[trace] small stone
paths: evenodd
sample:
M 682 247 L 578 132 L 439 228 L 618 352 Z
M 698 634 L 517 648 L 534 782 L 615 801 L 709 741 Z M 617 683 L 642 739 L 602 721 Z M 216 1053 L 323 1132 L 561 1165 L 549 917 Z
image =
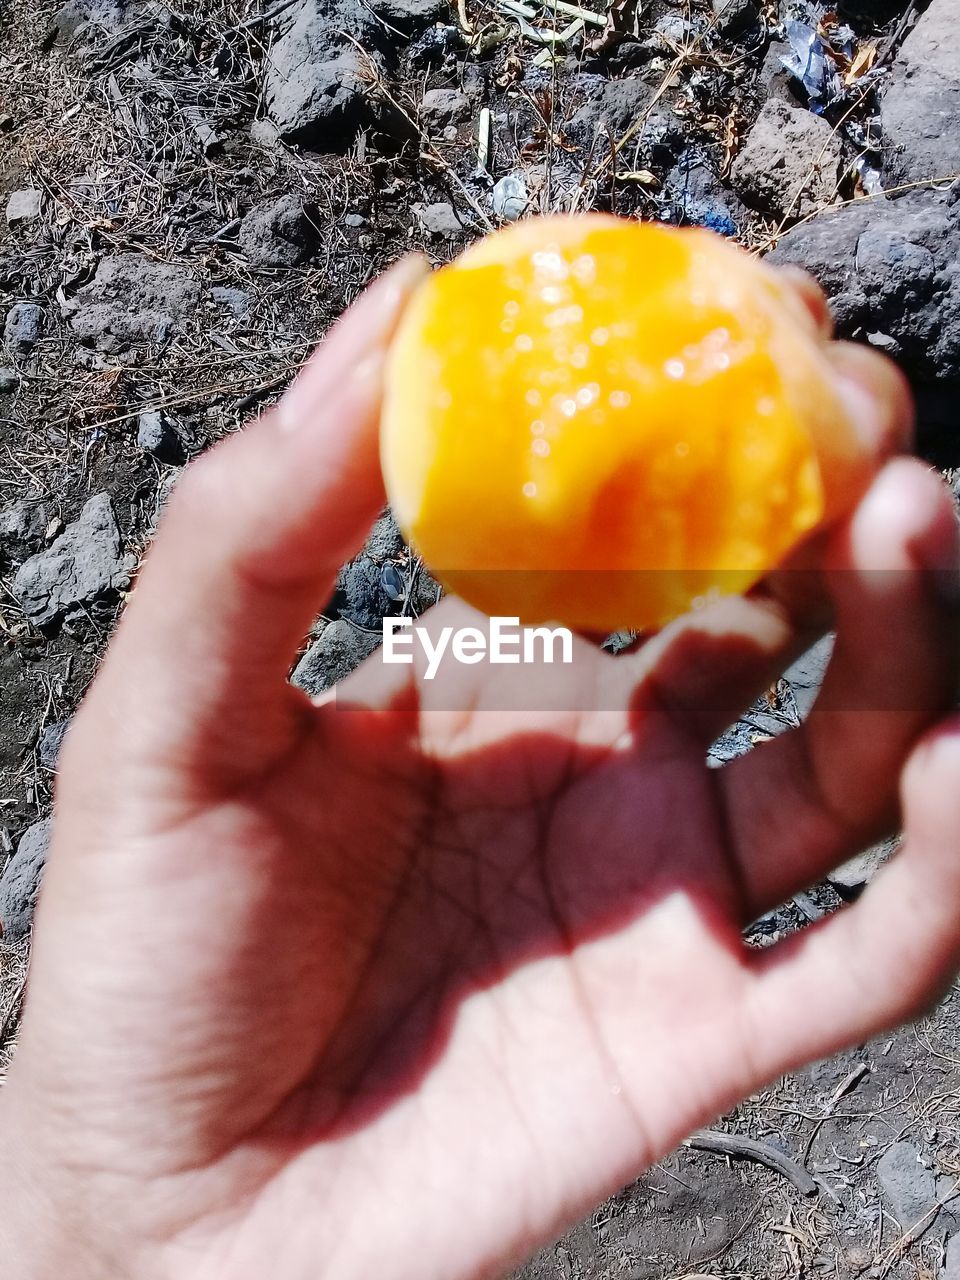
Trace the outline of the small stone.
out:
M 189 269 L 173 264 L 155 262 L 136 252 L 109 256 L 99 263 L 94 278 L 61 304 L 61 309 L 79 339 L 104 352 L 115 352 L 136 343 L 165 341 L 172 332 L 182 329 L 201 301 L 199 280 Z
M 417 204 L 413 205 L 413 210 L 423 230 L 430 235 L 445 239 L 454 239 L 464 235 L 466 228 L 457 215 L 451 203 L 439 202 L 429 205 Z
M 37 189 L 28 188 L 12 192 L 8 199 L 6 207 L 6 220 L 11 229 L 34 221 L 40 216 L 42 204 L 42 192 Z
M 20 500 L 0 511 L 0 551 L 11 560 L 18 561 L 31 554 L 43 541 L 46 528 L 51 516 L 49 507 L 43 502 Z
M 437 129 L 447 125 L 462 123 L 470 118 L 472 111 L 472 105 L 466 94 L 456 90 L 440 88 L 426 91 L 422 100 L 420 112 L 422 122 Z
M 685 144 L 684 125 L 670 110 L 650 107 L 652 91 L 648 81 L 638 76 L 629 76 L 615 81 L 584 73 L 578 78 L 577 87 L 582 104 L 565 127 L 564 133 L 582 146 L 591 146 L 598 135 L 607 133 L 617 139 L 641 117 L 645 120 L 642 132 L 631 144 L 631 155 L 638 167 L 650 164 L 672 164 Z
M 45 320 L 42 308 L 35 303 L 17 303 L 8 311 L 4 327 L 4 341 L 8 350 L 17 354 L 25 355 L 30 352 L 42 336 Z
M 875 876 L 896 850 L 898 841 L 895 837 L 883 841 L 862 852 L 829 873 L 827 878 L 832 885 L 840 891 L 842 896 L 862 890 Z
M 233 287 L 217 286 L 210 289 L 210 297 L 214 304 L 226 311 L 235 319 L 240 320 L 244 319 L 249 315 L 251 308 L 251 297 L 247 291 Z
M 749 34 L 758 29 L 760 22 L 760 13 L 756 0 L 712 0 L 712 7 L 714 18 L 713 29 L 720 35 L 735 39 Z
M 370 630 L 380 630 L 383 617 L 394 614 L 393 601 L 383 585 L 380 566 L 367 555 L 362 553 L 343 567 L 338 575 L 332 607 L 339 615 L 358 626 Z
M 289 194 L 279 199 L 267 202 L 256 207 L 244 218 L 239 233 L 239 244 L 251 265 L 267 267 L 290 267 L 302 264 L 315 253 L 320 237 L 316 208 L 295 194 Z
M 19 380 L 15 370 L 8 367 L 0 367 L 0 394 L 6 394 L 12 391 L 17 387 Z
M 694 39 L 702 28 L 702 23 L 698 21 L 692 21 L 678 13 L 668 12 L 658 19 L 654 27 L 654 32 L 670 45 L 684 46 Z
M 844 1250 L 844 1259 L 850 1270 L 859 1275 L 873 1265 L 874 1255 L 873 1249 L 866 1245 L 854 1244 Z
M 933 1210 L 937 1200 L 937 1188 L 935 1175 L 920 1162 L 920 1153 L 912 1144 L 901 1141 L 893 1144 L 881 1157 L 876 1166 L 878 1179 L 883 1196 L 903 1232 L 913 1232 L 918 1228 L 918 1236 L 924 1234 L 934 1220 Z
M 356 213 L 349 213 L 344 218 L 344 225 L 352 229 L 358 229 L 364 227 L 367 223 L 367 219 L 361 215 Z
M 41 766 L 50 771 L 55 770 L 63 741 L 71 721 L 68 719 L 63 721 L 51 723 L 45 727 L 41 735 L 38 746 L 38 754 Z
M 459 137 L 459 131 L 456 125 L 448 125 L 443 130 L 443 137 L 446 142 L 452 143 L 457 141 Z
M 174 422 L 162 411 L 151 410 L 141 412 L 138 422 L 137 443 L 138 447 L 156 457 L 158 461 L 171 465 L 181 465 L 185 460 L 183 440 Z
M 375 112 L 370 73 L 383 67 L 378 50 L 385 32 L 367 6 L 330 0 L 301 0 L 285 18 L 279 35 L 271 47 L 266 65 L 265 102 L 270 119 L 283 142 L 329 150 L 342 149 L 354 139 L 359 128 L 373 119 Z
M 803 217 L 821 210 L 836 202 L 842 157 L 839 143 L 828 121 L 804 109 L 790 106 L 779 99 L 769 99 L 760 113 L 731 169 L 731 182 L 745 203 L 778 216 Z
M 120 538 L 109 494 L 101 493 L 89 499 L 76 520 L 49 547 L 25 560 L 12 581 L 12 593 L 34 625 L 42 626 L 58 620 L 73 606 L 88 602 L 117 586 L 128 570 L 120 550 Z
M 947 1243 L 945 1263 L 938 1280 L 960 1280 L 960 1232 L 951 1236 Z
M 0 877 L 0 922 L 5 940 L 15 941 L 26 935 L 30 927 L 41 882 L 49 844 L 52 823 L 48 818 L 29 827 L 20 838 L 16 851 Z
M 250 124 L 248 132 L 251 140 L 269 149 L 276 148 L 280 142 L 280 133 L 275 123 L 268 119 L 257 119 Z
M 343 619 L 329 623 L 299 661 L 291 677 L 291 682 L 312 696 L 317 696 L 346 677 L 380 646 L 382 638 L 381 631 L 370 632 L 362 630 Z

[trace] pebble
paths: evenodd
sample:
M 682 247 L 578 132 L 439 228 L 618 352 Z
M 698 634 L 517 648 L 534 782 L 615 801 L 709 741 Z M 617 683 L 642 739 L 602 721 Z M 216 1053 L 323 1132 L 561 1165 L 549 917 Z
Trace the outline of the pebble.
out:
M 876 1167 L 878 1179 L 883 1196 L 903 1232 L 912 1231 L 930 1212 L 937 1200 L 937 1183 L 933 1172 L 922 1164 L 919 1150 L 908 1142 L 902 1141 L 892 1144 L 879 1160 Z M 921 1235 L 933 1224 L 932 1214 L 919 1231 Z
M 445 202 L 439 202 L 428 205 L 414 203 L 413 210 L 424 231 L 433 236 L 445 239 L 455 239 L 465 234 L 466 228 L 457 215 L 452 204 Z
M 17 303 L 8 311 L 4 327 L 4 341 L 8 350 L 17 354 L 25 355 L 30 352 L 42 336 L 45 320 L 42 308 L 36 303 Z
M 6 207 L 6 220 L 11 229 L 33 222 L 40 217 L 42 202 L 42 192 L 37 189 L 29 188 L 12 192 L 8 199 Z
M 380 631 L 370 632 L 362 630 L 342 619 L 328 624 L 299 661 L 291 677 L 291 682 L 312 696 L 317 696 L 343 679 L 379 647 L 382 637 Z
M 50 771 L 55 770 L 63 741 L 71 721 L 67 719 L 49 724 L 43 730 L 38 745 L 38 754 L 41 766 Z
M 101 493 L 90 498 L 75 521 L 47 548 L 24 561 L 13 580 L 12 593 L 21 605 L 27 618 L 35 625 L 42 626 L 60 619 L 74 606 L 85 603 L 110 590 L 118 588 L 128 575 L 128 568 L 121 553 L 120 538 L 109 494 Z
M 0 923 L 5 941 L 15 941 L 26 935 L 31 925 L 50 840 L 51 820 L 45 819 L 28 827 L 20 838 L 16 851 L 0 877 Z
M 426 91 L 421 102 L 420 114 L 421 120 L 426 124 L 435 127 L 461 123 L 469 119 L 472 112 L 472 104 L 467 95 L 457 90 L 441 88 Z
M 171 465 L 181 465 L 185 460 L 183 440 L 174 422 L 162 411 L 151 410 L 141 412 L 138 421 L 137 444 L 142 450 L 156 457 L 158 461 Z

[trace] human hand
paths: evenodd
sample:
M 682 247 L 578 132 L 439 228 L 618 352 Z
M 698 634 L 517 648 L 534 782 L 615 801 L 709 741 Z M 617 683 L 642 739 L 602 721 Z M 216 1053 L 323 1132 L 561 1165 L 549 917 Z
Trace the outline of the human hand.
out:
M 494 1275 L 674 1146 L 685 1134 L 777 1074 L 912 1014 L 935 996 L 960 954 L 960 730 L 943 716 L 955 691 L 956 521 L 945 490 L 922 466 L 886 458 L 902 446 L 910 413 L 900 381 L 870 353 L 836 347 L 833 358 L 858 409 L 865 461 L 880 473 L 852 518 L 745 599 L 724 600 L 617 660 L 581 642 L 558 707 L 527 686 L 519 703 L 516 668 L 462 667 L 429 684 L 374 659 L 316 707 L 285 681 L 296 646 L 382 504 L 375 436 L 383 350 L 416 268 L 407 266 L 371 292 L 328 342 L 279 409 L 193 466 L 178 486 L 114 643 L 62 751 L 54 838 L 40 906 L 21 1040 L 0 1105 L 7 1154 L 0 1245 L 17 1280 L 243 1280 L 266 1272 L 280 1280 L 455 1280 Z M 861 847 L 895 819 L 902 801 L 905 847 L 854 908 L 766 952 L 744 948 L 741 927 Z M 827 681 L 808 723 L 719 771 L 706 768 L 707 745 L 832 620 L 839 636 Z M 479 618 L 451 599 L 430 613 L 434 626 Z M 799 281 L 817 323 L 823 300 Z

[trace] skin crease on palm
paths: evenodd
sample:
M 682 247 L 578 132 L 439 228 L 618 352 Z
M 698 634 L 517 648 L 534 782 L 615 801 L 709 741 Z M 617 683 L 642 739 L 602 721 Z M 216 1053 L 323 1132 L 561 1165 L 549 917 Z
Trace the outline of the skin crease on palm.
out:
M 433 684 L 372 660 L 316 705 L 286 683 L 291 658 L 341 564 L 360 546 L 383 501 L 375 438 L 385 343 L 422 266 L 414 260 L 375 287 L 336 330 L 278 409 L 192 466 L 178 487 L 104 665 L 63 747 L 54 840 L 41 899 L 20 1044 L 0 1100 L 0 1239 L 5 1273 L 23 1280 L 253 1280 L 467 1280 L 496 1276 L 734 1102 L 784 1071 L 917 1013 L 945 987 L 960 957 L 960 725 L 949 713 L 956 686 L 957 525 L 938 477 L 905 457 L 911 409 L 899 376 L 876 355 L 836 344 L 830 354 L 877 477 L 856 510 L 745 599 L 723 600 L 615 661 L 583 639 L 562 705 L 603 710 L 552 710 L 550 689 L 525 688 L 525 712 L 513 711 L 512 668 L 448 667 Z M 706 746 L 813 637 L 834 624 L 839 636 L 826 684 L 806 725 L 718 771 L 705 768 Z M 744 949 L 741 927 L 902 819 L 904 848 L 853 908 L 766 952 Z M 793 279 L 827 341 L 826 308 L 812 281 Z M 448 599 L 430 615 L 436 627 L 479 616 Z

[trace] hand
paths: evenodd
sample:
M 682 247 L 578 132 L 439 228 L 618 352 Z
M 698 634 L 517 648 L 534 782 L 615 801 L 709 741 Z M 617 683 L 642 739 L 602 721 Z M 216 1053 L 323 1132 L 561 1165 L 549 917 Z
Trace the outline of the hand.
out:
M 775 1075 L 915 1013 L 938 993 L 960 952 L 960 729 L 942 718 L 955 690 L 956 519 L 940 482 L 917 463 L 884 460 L 902 446 L 910 411 L 900 381 L 878 357 L 837 346 L 831 358 L 859 414 L 865 462 L 880 474 L 849 521 L 805 553 L 809 572 L 778 573 L 747 599 L 724 600 L 617 660 L 580 641 L 574 669 L 552 668 L 568 710 L 551 710 L 547 685 L 523 690 L 490 668 L 458 667 L 431 684 L 373 660 L 317 706 L 285 681 L 296 646 L 382 504 L 375 440 L 383 350 L 417 267 L 401 267 L 342 323 L 276 413 L 211 452 L 184 475 L 102 670 L 63 748 L 55 834 L 41 902 L 21 1041 L 0 1105 L 5 1144 L 4 1264 L 20 1280 L 242 1280 L 266 1274 L 279 1280 L 456 1280 L 495 1275 L 703 1123 Z M 831 619 L 840 634 L 825 686 L 808 723 L 719 771 L 705 767 L 707 745 Z M 741 927 L 835 865 L 896 820 L 902 802 L 905 848 L 854 908 L 766 952 L 744 948 Z M 436 627 L 473 614 L 451 599 L 433 611 Z M 798 284 L 819 316 L 823 299 Z

